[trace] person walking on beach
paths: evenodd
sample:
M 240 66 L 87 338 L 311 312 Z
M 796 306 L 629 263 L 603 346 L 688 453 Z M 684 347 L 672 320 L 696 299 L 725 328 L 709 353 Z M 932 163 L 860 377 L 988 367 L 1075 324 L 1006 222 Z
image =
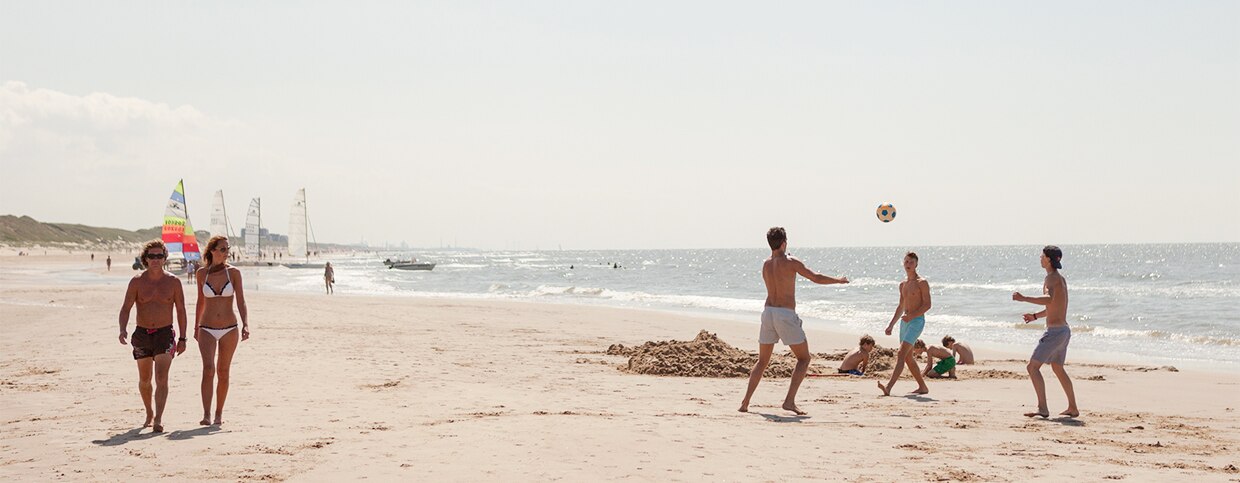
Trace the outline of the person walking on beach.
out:
M 324 275 L 327 294 L 333 294 L 334 274 L 334 270 L 330 262 L 326 262 Z
M 168 375 L 174 355 L 184 353 L 186 346 L 186 338 L 184 334 L 187 324 L 187 316 L 182 284 L 179 278 L 163 270 L 168 251 L 161 240 L 152 240 L 144 245 L 141 257 L 143 265 L 146 269 L 129 282 L 124 301 L 119 314 L 119 341 L 122 345 L 129 344 L 138 367 L 140 392 L 146 412 L 146 419 L 143 427 L 151 426 L 155 432 L 163 432 L 162 419 L 168 395 Z M 130 310 L 136 304 L 137 308 L 136 327 L 131 337 L 127 332 Z M 174 308 L 182 336 L 178 339 L 172 325 Z M 154 411 L 152 407 L 152 395 L 154 400 Z
M 1059 380 L 1068 400 L 1068 408 L 1059 415 L 1074 417 L 1079 416 L 1073 385 L 1064 367 L 1067 349 L 1071 338 L 1071 332 L 1066 319 L 1068 300 L 1066 279 L 1060 274 L 1062 254 L 1061 249 L 1054 245 L 1044 247 L 1040 261 L 1047 274 L 1043 286 L 1043 297 L 1029 297 L 1016 292 L 1011 296 L 1014 301 L 1025 302 L 1046 306 L 1043 311 L 1023 314 L 1024 323 L 1028 323 L 1043 317 L 1046 317 L 1046 329 L 1030 359 L 1027 369 L 1036 392 L 1038 407 L 1036 412 L 1025 413 L 1026 417 L 1049 417 L 1044 378 L 1040 372 L 1042 364 L 1049 364 Z
M 107 257 L 106 262 L 107 270 L 110 271 L 111 263 L 112 265 L 112 260 L 109 253 L 109 255 Z
M 750 400 L 759 383 L 770 360 L 775 343 L 781 340 L 790 347 L 797 360 L 788 391 L 782 407 L 799 415 L 807 414 L 796 406 L 795 398 L 799 385 L 805 377 L 811 360 L 806 335 L 802 327 L 802 321 L 796 313 L 795 287 L 796 277 L 800 275 L 817 284 L 845 284 L 850 281 L 845 277 L 835 278 L 813 272 L 803 262 L 786 254 L 787 244 L 786 230 L 780 226 L 768 229 L 766 237 L 772 252 L 770 257 L 763 263 L 762 274 L 767 292 L 759 336 L 759 358 L 751 371 L 746 393 L 739 408 L 739 412 L 748 412 Z
M 917 365 L 913 351 L 913 347 L 919 339 L 925 324 L 924 314 L 932 308 L 930 289 L 927 281 L 916 272 L 919 262 L 918 254 L 909 251 L 903 259 L 903 266 L 906 272 L 906 280 L 899 284 L 900 300 L 892 318 L 884 333 L 890 337 L 897 319 L 902 321 L 899 332 L 900 347 L 892 375 L 886 385 L 878 381 L 878 388 L 888 397 L 892 388 L 906 366 L 919 386 L 914 394 L 927 394 L 929 390 Z
M 230 383 L 230 370 L 233 357 L 240 341 L 248 340 L 250 334 L 241 271 L 227 263 L 230 246 L 228 238 L 221 236 L 214 236 L 207 242 L 205 255 L 206 267 L 199 270 L 197 288 L 197 306 L 194 335 L 198 343 L 203 364 L 201 383 L 201 395 L 204 414 L 201 425 L 223 425 L 222 414 Z M 237 314 L 233 310 L 234 301 L 240 315 L 241 326 L 238 332 Z M 216 404 L 213 421 L 211 417 L 211 408 L 214 393 Z

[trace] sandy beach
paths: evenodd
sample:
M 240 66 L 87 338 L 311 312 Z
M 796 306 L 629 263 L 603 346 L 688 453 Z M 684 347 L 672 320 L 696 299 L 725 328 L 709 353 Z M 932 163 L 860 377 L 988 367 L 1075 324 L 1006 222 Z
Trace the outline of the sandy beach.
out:
M 283 293 L 248 291 L 252 337 L 237 350 L 224 425 L 198 427 L 200 359 L 194 344 L 173 362 L 164 434 L 140 428 L 143 417 L 130 348 L 116 343 L 116 319 L 131 258 L 113 256 L 115 284 L 58 286 L 41 282 L 34 269 L 103 271 L 102 254 L 92 266 L 81 254 L 0 258 L 0 308 L 7 323 L 0 348 L 0 478 L 8 481 L 177 479 L 333 481 L 346 480 L 608 479 L 675 480 L 1017 481 L 1021 480 L 1240 481 L 1240 375 L 1068 360 L 1083 415 L 1076 419 L 1029 420 L 1020 414 L 1033 408 L 1034 394 L 1024 370 L 1024 355 L 977 350 L 980 364 L 959 367 L 960 380 L 930 382 L 931 394 L 911 397 L 912 379 L 897 384 L 893 397 L 880 397 L 875 383 L 882 371 L 862 377 L 807 377 L 798 398 L 808 417 L 779 409 L 788 379 L 764 379 L 748 414 L 735 411 L 745 388 L 744 378 L 652 376 L 627 372 L 628 357 L 606 353 L 613 343 L 633 347 L 649 341 L 691 340 L 703 330 L 744 351 L 756 351 L 757 324 L 644 310 L 519 302 Z M 833 353 L 855 347 L 859 334 L 809 331 L 812 352 Z M 1046 374 L 1052 414 L 1064 409 L 1064 396 L 1049 368 Z M 817 359 L 811 371 L 833 370 L 837 362 Z M 877 328 L 872 334 L 884 348 L 895 344 Z

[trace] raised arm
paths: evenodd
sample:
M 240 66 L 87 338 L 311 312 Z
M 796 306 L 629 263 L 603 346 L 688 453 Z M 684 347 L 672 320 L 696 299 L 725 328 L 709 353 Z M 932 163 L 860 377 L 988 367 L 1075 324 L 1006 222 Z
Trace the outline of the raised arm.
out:
M 250 334 L 248 326 L 248 312 L 244 293 L 242 276 L 240 270 L 236 270 L 232 275 L 235 297 L 239 314 L 242 321 L 242 340 L 247 340 Z
M 123 304 L 119 313 L 119 340 L 122 345 L 127 345 L 127 326 L 130 316 L 130 311 L 136 300 L 137 286 L 137 278 L 133 278 L 130 282 L 128 286 Z
M 1032 297 L 1026 296 L 1018 292 L 1013 293 L 1012 298 L 1015 301 L 1026 302 L 1044 306 L 1049 305 L 1052 300 L 1052 296 L 1054 295 L 1054 290 L 1052 290 L 1051 286 L 1044 284 L 1044 295 L 1040 297 Z
M 1045 306 L 1049 305 L 1062 291 L 1056 289 L 1053 284 L 1044 284 L 1044 291 L 1045 295 L 1041 297 L 1031 297 L 1025 296 L 1017 292 L 1013 294 L 1012 298 L 1016 301 L 1027 302 Z M 1038 312 L 1024 314 L 1023 318 L 1026 323 L 1033 321 L 1046 316 L 1047 310 L 1044 309 Z
M 849 282 L 847 277 L 836 278 L 817 273 L 807 267 L 804 263 L 797 259 L 790 257 L 798 274 L 817 284 L 843 284 Z

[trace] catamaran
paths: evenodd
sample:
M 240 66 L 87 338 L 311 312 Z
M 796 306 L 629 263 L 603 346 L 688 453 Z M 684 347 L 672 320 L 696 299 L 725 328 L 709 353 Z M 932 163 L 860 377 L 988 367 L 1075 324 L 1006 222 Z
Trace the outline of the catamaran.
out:
M 307 241 L 307 235 L 312 233 L 307 212 L 305 189 L 303 188 L 296 193 L 290 214 L 288 241 L 288 255 L 295 260 L 299 259 L 303 261 L 295 261 L 283 265 L 289 268 L 325 268 L 325 264 L 320 262 L 310 263 L 310 253 Z M 315 244 L 317 249 L 317 240 Z
M 201 261 L 201 255 L 193 228 L 188 217 L 186 201 L 183 184 L 183 180 L 179 180 L 166 206 L 161 234 L 161 240 L 165 243 L 169 265 L 176 261 L 183 268 L 187 263 Z
M 220 236 L 233 237 L 233 231 L 226 212 L 224 198 L 222 190 L 217 190 L 214 195 L 209 227 L 212 236 Z
M 244 235 L 245 249 L 243 253 L 246 260 L 230 262 L 239 266 L 271 266 L 275 263 L 262 260 L 261 255 L 261 198 L 253 198 L 248 206 Z

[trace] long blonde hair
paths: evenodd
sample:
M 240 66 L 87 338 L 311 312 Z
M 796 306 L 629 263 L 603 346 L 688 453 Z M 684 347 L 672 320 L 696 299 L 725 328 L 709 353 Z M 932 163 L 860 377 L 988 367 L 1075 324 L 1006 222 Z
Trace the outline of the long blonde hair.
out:
M 205 247 L 205 252 L 203 256 L 207 263 L 207 268 L 210 268 L 214 264 L 213 259 L 213 253 L 217 245 L 222 241 L 226 241 L 228 238 L 222 235 L 218 235 L 211 237 Z

